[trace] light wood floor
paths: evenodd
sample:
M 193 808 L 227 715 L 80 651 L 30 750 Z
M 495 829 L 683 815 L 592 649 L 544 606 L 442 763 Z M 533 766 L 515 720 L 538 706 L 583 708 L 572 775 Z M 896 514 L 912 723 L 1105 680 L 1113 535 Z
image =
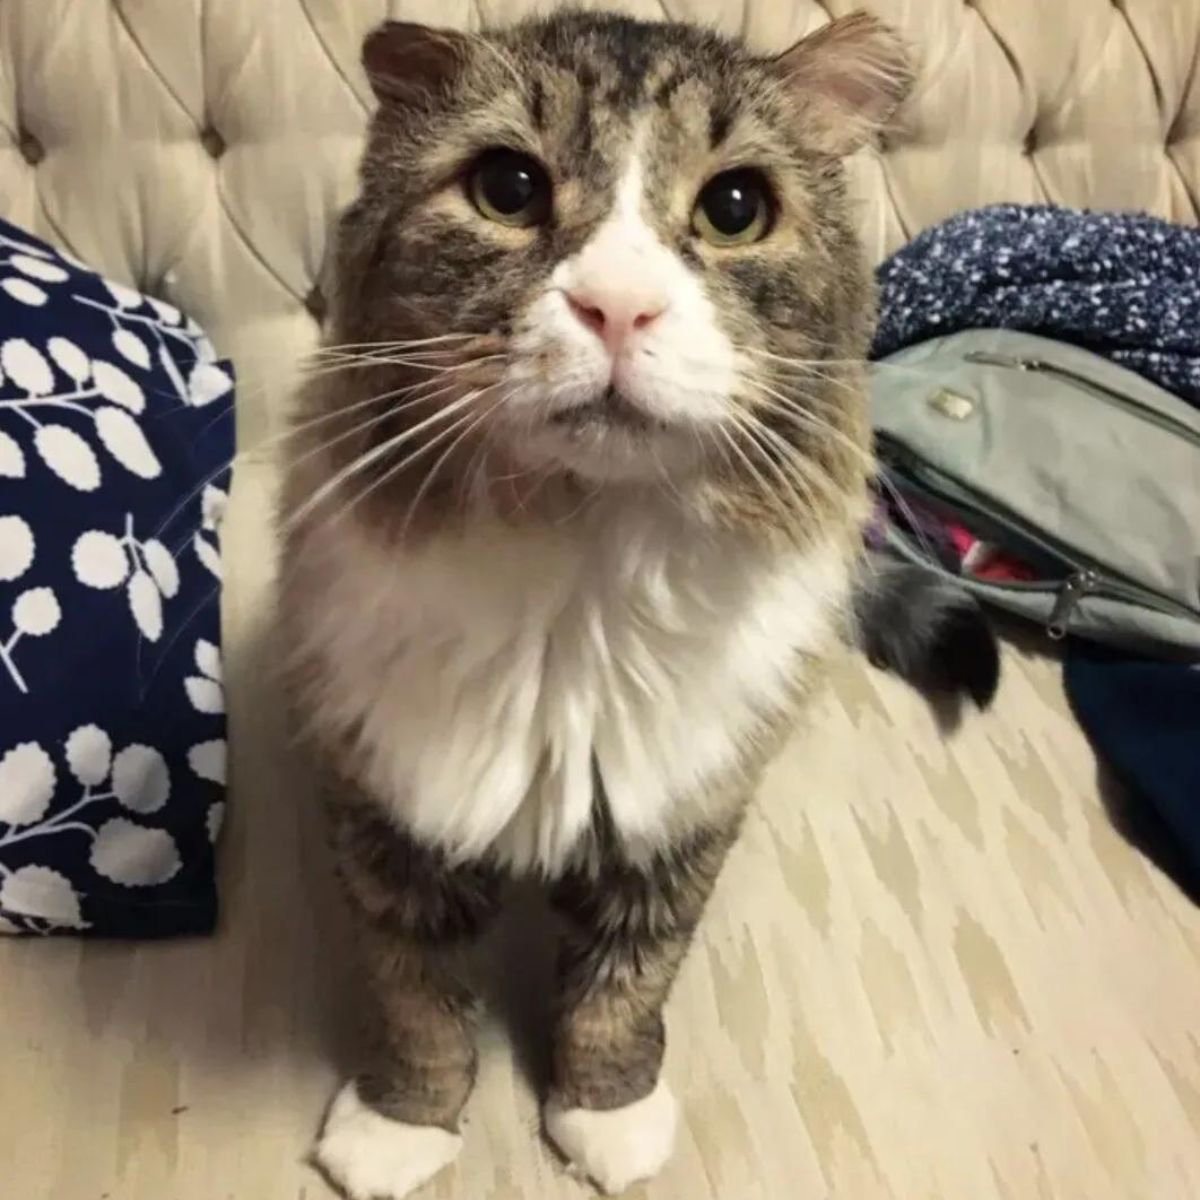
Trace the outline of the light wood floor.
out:
M 847 662 L 818 711 L 773 772 L 729 866 L 670 1008 L 669 1074 L 687 1110 L 676 1158 L 660 1180 L 631 1194 L 646 1200 L 993 1200 L 1185 1200 L 1200 1195 L 1200 912 L 1113 832 L 1102 803 L 1095 762 L 1065 708 L 1055 663 L 1011 649 L 997 709 L 943 743 L 929 714 L 898 685 Z M 170 944 L 0 942 L 0 1197 L 10 1200 L 319 1200 L 330 1193 L 303 1160 L 321 1111 L 356 1043 L 355 984 L 305 779 L 284 748 L 278 699 L 269 686 L 265 473 L 243 471 L 229 528 L 228 671 L 234 729 L 232 818 L 222 847 L 224 918 L 216 938 Z M 541 922 L 522 911 L 498 936 L 493 971 L 501 1014 L 484 1031 L 483 1064 L 461 1161 L 426 1193 L 437 1200 L 567 1200 L 587 1195 L 538 1141 L 536 1103 L 506 1030 L 529 1025 L 544 995 L 547 943 Z

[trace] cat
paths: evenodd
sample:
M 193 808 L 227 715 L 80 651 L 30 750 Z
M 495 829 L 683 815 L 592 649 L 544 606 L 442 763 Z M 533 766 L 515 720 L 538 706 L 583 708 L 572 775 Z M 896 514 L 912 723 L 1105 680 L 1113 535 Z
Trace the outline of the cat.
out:
M 858 647 L 875 666 L 899 677 L 945 712 L 953 713 L 961 699 L 968 698 L 981 710 L 989 707 L 999 686 L 1001 663 L 997 636 L 982 608 L 971 594 L 930 568 L 894 559 L 880 551 L 866 552 L 851 602 L 852 617 L 847 628 L 847 641 Z
M 760 774 L 820 682 L 823 664 L 855 624 L 868 652 L 915 676 L 949 620 L 930 620 L 916 643 L 888 638 L 898 610 L 860 580 L 871 460 L 862 368 L 874 317 L 872 278 L 856 237 L 841 163 L 890 118 L 912 82 L 905 46 L 885 25 L 861 13 L 835 22 L 772 58 L 695 26 L 571 12 L 470 35 L 391 21 L 368 36 L 362 58 L 377 99 L 356 199 L 338 226 L 327 350 L 300 398 L 282 496 L 281 614 L 298 725 L 325 776 L 337 866 L 357 923 L 383 1043 L 371 1069 L 337 1093 L 315 1146 L 315 1163 L 354 1200 L 399 1200 L 460 1153 L 459 1118 L 474 1081 L 473 998 L 457 966 L 496 910 L 503 881 L 516 874 L 540 879 L 563 922 L 545 1133 L 575 1168 L 610 1194 L 657 1173 L 671 1154 L 678 1108 L 662 1073 L 665 999 Z

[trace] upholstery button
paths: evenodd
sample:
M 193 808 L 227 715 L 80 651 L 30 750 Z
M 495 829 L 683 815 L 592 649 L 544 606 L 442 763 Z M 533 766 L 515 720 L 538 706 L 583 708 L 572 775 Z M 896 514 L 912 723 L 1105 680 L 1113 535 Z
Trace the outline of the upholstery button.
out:
M 1026 156 L 1032 156 L 1039 147 L 1039 142 L 1036 127 L 1030 129 L 1025 137 L 1023 149 Z
M 327 302 L 319 286 L 314 285 L 303 301 L 305 309 L 319 323 L 323 322 L 327 313 Z
M 26 162 L 34 167 L 42 162 L 45 157 L 45 149 L 37 138 L 27 130 L 21 129 L 19 133 L 17 142 L 19 151 Z
M 226 149 L 226 143 L 222 136 L 215 128 L 208 126 L 200 133 L 200 141 L 209 155 L 214 159 L 219 159 L 224 153 Z

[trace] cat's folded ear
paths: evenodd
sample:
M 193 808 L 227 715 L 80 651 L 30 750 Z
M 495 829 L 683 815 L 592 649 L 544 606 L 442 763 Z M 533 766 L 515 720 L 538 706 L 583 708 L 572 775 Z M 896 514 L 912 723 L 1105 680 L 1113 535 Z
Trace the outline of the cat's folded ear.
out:
M 846 156 L 861 147 L 889 120 L 912 86 L 914 73 L 910 52 L 901 38 L 891 28 L 869 14 L 858 12 L 830 23 L 769 62 L 771 69 L 792 93 L 805 123 L 805 134 L 816 149 L 834 156 Z
M 362 56 L 363 65 L 372 88 L 381 103 L 424 106 L 455 77 L 467 55 L 469 37 L 449 30 L 434 29 L 412 22 L 388 21 L 371 32 L 364 41 Z

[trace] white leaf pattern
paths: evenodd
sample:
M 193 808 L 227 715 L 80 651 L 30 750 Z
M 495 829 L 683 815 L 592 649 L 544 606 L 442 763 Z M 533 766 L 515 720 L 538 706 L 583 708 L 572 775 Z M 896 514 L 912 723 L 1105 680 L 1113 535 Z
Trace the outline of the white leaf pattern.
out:
M 143 390 L 129 375 L 118 367 L 102 360 L 96 360 L 93 364 L 93 375 L 95 387 L 104 398 L 135 414 L 141 414 L 145 408 L 145 399 Z
M 25 477 L 27 468 L 25 456 L 20 446 L 10 435 L 0 429 L 0 478 L 10 478 L 17 479 Z
M 53 590 L 47 587 L 38 587 L 27 590 L 19 595 L 13 607 L 13 621 L 16 628 L 24 635 L 37 637 L 45 636 L 57 627 L 61 618 L 61 610 L 56 596 Z
M 180 592 L 181 580 L 177 563 L 164 544 L 153 537 L 142 542 L 136 537 L 133 514 L 126 514 L 124 537 L 100 530 L 88 530 L 77 539 L 72 551 L 72 567 L 77 578 L 87 586 L 103 590 L 127 584 L 126 592 L 132 614 L 142 635 L 156 642 L 164 626 L 163 601 L 172 599 Z
M 235 381 L 208 339 L 176 307 L 90 275 L 90 286 L 58 288 L 75 277 L 62 256 L 5 237 L 10 273 L 0 281 L 0 385 L 5 402 L 0 419 L 18 418 L 0 431 L 0 483 L 30 477 L 72 518 L 85 516 L 62 543 L 59 523 L 38 524 L 37 508 L 21 507 L 25 493 L 16 488 L 17 505 L 0 514 L 0 587 L 24 579 L 0 599 L 0 693 L 11 682 L 21 694 L 56 685 L 73 667 L 71 639 L 109 636 L 103 624 L 92 633 L 89 620 L 74 620 L 76 599 L 90 588 L 114 595 L 89 601 L 95 609 L 126 603 L 141 637 L 162 644 L 165 621 L 178 602 L 182 631 L 196 614 L 188 589 L 206 588 L 195 559 L 178 560 L 162 531 L 164 510 L 139 498 L 140 481 L 164 478 L 159 418 L 230 396 Z M 225 807 L 208 789 L 225 785 L 227 745 L 220 735 L 189 746 L 186 766 L 174 758 L 176 741 L 155 743 L 152 733 L 118 751 L 102 719 L 75 721 L 64 730 L 10 745 L 0 762 L 0 932 L 38 933 L 85 928 L 104 892 L 67 875 L 51 838 L 81 844 L 93 871 L 130 888 L 152 888 L 179 875 L 186 842 L 176 842 L 174 819 L 189 837 L 218 838 Z M 225 704 L 219 647 L 200 637 L 194 643 L 195 674 L 175 669 L 169 720 L 179 720 L 192 706 L 191 726 L 220 733 Z M 219 486 L 205 484 L 193 546 L 200 565 L 220 578 L 220 554 L 216 535 L 228 496 Z M 58 325 L 78 333 L 52 335 L 60 313 L 31 311 L 69 299 L 80 305 L 81 323 Z M 163 654 L 139 647 L 141 685 L 154 689 Z M 39 584 L 66 557 L 72 572 L 53 588 Z M 177 811 L 196 797 L 204 829 Z M 23 842 L 17 862 L 5 862 L 5 842 Z M 52 671 L 29 673 L 25 658 L 46 659 Z M 181 772 L 188 787 L 173 788 L 172 771 Z M 9 633 L 2 628 L 6 608 L 12 622 Z M 112 816 L 118 802 L 126 816 Z
M 148 886 L 165 882 L 177 873 L 181 865 L 177 847 L 171 836 L 163 830 L 145 827 L 123 818 L 113 818 L 100 827 L 92 844 L 90 859 L 93 868 L 105 878 L 131 887 Z
M 162 633 L 163 625 L 162 605 L 159 591 L 148 573 L 138 570 L 131 577 L 127 586 L 127 594 L 130 607 L 137 625 L 143 636 L 153 642 L 157 642 Z
M 67 739 L 66 748 L 67 761 L 72 774 L 79 783 L 91 787 L 100 786 L 108 777 L 112 762 L 111 741 L 107 733 L 95 725 L 85 725 L 75 729 Z
M 149 746 L 134 744 L 123 749 L 116 755 L 112 765 L 112 789 L 115 796 L 126 808 L 139 813 L 149 813 L 161 809 L 170 797 L 170 775 L 165 761 L 159 751 Z
M 82 534 L 76 541 L 72 551 L 72 567 L 77 578 L 85 585 L 97 589 L 109 589 L 117 587 L 127 579 L 130 570 L 128 558 L 120 540 L 111 534 L 101 531 L 91 530 Z
M 228 493 L 214 485 L 206 485 L 202 494 L 202 528 L 208 531 L 218 531 L 228 504 Z
M 0 581 L 12 581 L 23 575 L 33 563 L 35 552 L 35 543 L 32 530 L 24 519 L 15 515 L 0 516 Z
M 26 825 L 41 819 L 47 811 L 54 794 L 56 777 L 53 761 L 43 748 L 35 742 L 24 742 L 10 749 L 0 760 L 0 821 L 16 826 Z
M 171 382 L 177 397 L 183 403 L 190 403 L 190 397 L 186 383 L 166 344 L 159 346 L 158 356 L 159 364 L 167 375 Z
M 140 294 L 124 285 L 110 280 L 103 280 L 104 286 L 112 297 L 118 308 L 131 310 L 141 306 L 142 298 Z
M 29 277 L 43 282 L 56 283 L 65 281 L 69 276 L 68 272 L 60 266 L 46 260 L 23 254 L 15 254 L 9 261 L 11 265 Z
M 142 543 L 141 547 L 147 568 L 164 597 L 171 599 L 178 593 L 180 582 L 179 573 L 174 558 L 163 544 L 155 538 Z
M 123 409 L 106 407 L 99 410 L 95 417 L 97 431 L 102 442 L 112 455 L 131 472 L 145 479 L 155 478 L 161 474 L 162 468 L 136 421 Z
M 222 739 L 216 739 L 194 745 L 189 751 L 188 758 L 191 769 L 200 778 L 223 786 L 226 781 L 226 742 Z
M 60 614 L 56 596 L 50 588 L 29 588 L 18 595 L 11 609 L 12 633 L 0 640 L 0 666 L 19 692 L 28 693 L 29 687 L 17 663 L 18 644 L 27 636 L 40 637 L 57 626 Z M 12 582 L 28 572 L 36 555 L 36 542 L 31 528 L 21 517 L 11 515 L 0 518 L 0 581 Z
M 45 464 L 65 482 L 78 490 L 88 492 L 96 490 L 100 484 L 101 477 L 99 464 L 95 454 L 86 441 L 77 433 L 65 426 L 59 425 L 44 425 L 36 431 L 34 438 L 35 447 Z
M 45 290 L 29 280 L 18 277 L 12 277 L 0 281 L 0 287 L 13 299 L 23 304 L 34 307 L 39 307 L 47 304 L 48 296 Z
M 89 358 L 75 343 L 64 337 L 57 336 L 51 338 L 47 345 L 48 352 L 55 363 L 77 386 L 84 385 L 91 373 L 91 363 Z
M 213 363 L 201 361 L 197 363 L 190 374 L 188 384 L 191 403 L 199 408 L 211 403 L 229 393 L 233 385 L 231 377 L 220 367 Z
M 193 538 L 193 547 L 200 561 L 219 581 L 222 577 L 222 566 L 219 552 L 214 546 L 200 535 L 196 534 Z
M 222 668 L 219 650 L 214 644 L 202 638 L 197 640 L 194 652 L 194 659 L 197 669 L 200 673 L 217 682 L 222 682 Z
M 6 234 L 0 234 L 0 244 L 20 253 L 50 261 L 56 257 L 66 259 L 70 257 L 63 251 L 52 253 L 49 249 L 30 242 L 21 241 Z
M 198 676 L 190 676 L 185 679 L 185 687 L 190 701 L 198 712 L 215 715 L 225 713 L 223 688 L 213 680 Z
M 225 806 L 224 802 L 215 802 L 209 806 L 206 816 L 206 828 L 210 843 L 215 844 L 219 837 L 224 822 Z
M 144 341 L 134 332 L 123 328 L 114 330 L 112 337 L 113 344 L 122 357 L 144 370 L 149 369 L 151 361 L 150 353 Z
M 68 928 L 84 928 L 79 899 L 70 881 L 58 871 L 38 865 L 25 865 L 5 876 L 0 884 L 0 907 L 15 915 L 26 915 L 48 921 L 55 925 Z
M 21 338 L 13 338 L 0 343 L 0 365 L 14 384 L 32 396 L 51 394 L 54 388 L 53 373 L 44 356 L 28 340 Z

